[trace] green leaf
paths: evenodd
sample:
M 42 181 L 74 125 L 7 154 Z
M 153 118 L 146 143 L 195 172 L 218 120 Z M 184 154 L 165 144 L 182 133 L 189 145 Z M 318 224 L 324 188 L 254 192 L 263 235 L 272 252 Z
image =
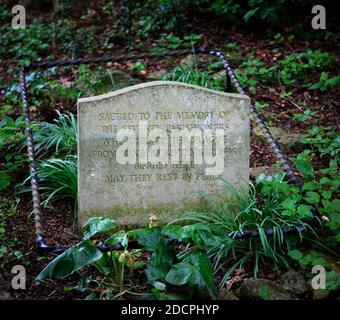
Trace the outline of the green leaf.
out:
M 83 227 L 84 231 L 84 234 L 83 239 L 86 240 L 90 239 L 90 238 L 99 233 L 103 233 L 108 232 L 116 228 L 118 226 L 112 218 L 96 217 L 91 217 Z
M 288 210 L 293 209 L 295 208 L 295 204 L 296 200 L 291 198 L 287 198 L 289 199 L 285 199 L 281 204 L 284 209 Z
M 324 199 L 329 200 L 332 198 L 332 191 L 330 190 L 322 190 L 321 193 Z
M 175 225 L 168 225 L 163 227 L 161 232 L 163 236 L 165 236 L 172 240 L 175 239 L 181 239 L 188 238 L 187 232 L 185 230 L 183 226 Z
M 166 285 L 164 283 L 157 281 L 153 283 L 153 285 L 156 289 L 160 291 L 164 291 L 166 289 Z
M 303 218 L 306 217 L 312 218 L 313 216 L 312 211 L 311 213 L 311 208 L 313 207 L 306 205 L 301 204 L 303 205 L 299 205 L 297 209 L 298 214 L 302 216 Z
M 315 182 L 308 182 L 303 185 L 303 190 L 307 191 L 307 190 L 311 191 L 316 190 L 319 188 L 318 184 Z
M 2 245 L 0 247 L 0 258 L 4 256 L 8 251 L 8 248 L 6 246 Z
M 186 284 L 193 285 L 197 285 L 199 289 L 207 289 L 210 295 L 214 299 L 216 299 L 216 294 L 214 282 L 213 271 L 213 266 L 208 256 L 204 253 L 199 251 L 200 252 L 191 252 L 188 259 L 173 266 L 169 272 L 166 276 L 165 280 L 170 283 L 174 285 L 181 285 Z
M 325 265 L 325 259 L 322 257 L 316 252 L 315 251 L 311 251 L 311 253 L 302 258 L 299 262 L 300 264 L 304 266 L 311 265 Z
M 10 177 L 6 172 L 2 171 L 0 171 L 0 190 L 4 190 L 9 186 L 10 182 Z
M 146 250 L 151 251 L 155 251 L 161 245 L 165 244 L 165 241 L 163 237 L 162 238 L 161 230 L 158 226 L 153 228 L 146 228 L 133 230 L 133 231 L 128 233 L 128 235 L 136 239 L 140 245 L 145 247 Z
M 203 286 L 207 288 L 210 295 L 213 299 L 216 299 L 216 294 L 214 280 L 214 269 L 212 264 L 209 258 L 206 253 L 200 252 L 199 251 L 196 255 L 192 254 L 190 259 L 195 261 L 194 266 L 198 266 L 195 268 L 196 276 L 196 280 L 199 286 L 200 287 L 204 287 Z
M 303 258 L 303 253 L 300 251 L 296 249 L 295 249 L 293 250 L 292 250 L 288 252 L 288 256 L 289 256 L 294 260 L 298 261 Z
M 145 249 L 153 253 L 147 268 L 146 273 L 148 280 L 151 284 L 158 280 L 163 280 L 170 269 L 174 259 L 174 254 L 170 247 L 162 236 L 160 227 L 155 227 L 151 228 L 138 229 L 128 232 L 128 236 L 137 239 L 139 244 L 145 247 Z
M 320 197 L 318 193 L 313 191 L 308 191 L 306 194 L 306 196 L 304 198 L 307 202 L 312 204 L 317 203 L 320 201 Z
M 11 127 L 15 128 L 15 121 L 9 116 L 4 116 L 0 122 L 0 128 L 7 127 Z
M 194 281 L 193 278 L 190 282 L 191 277 L 192 279 L 194 275 L 194 266 L 190 263 L 186 261 L 177 264 L 173 266 L 166 276 L 165 280 L 171 284 L 176 285 L 183 285 Z
M 307 160 L 303 159 L 297 159 L 296 162 L 296 166 L 298 170 L 302 175 L 303 177 L 308 178 L 313 178 L 314 176 L 314 170 L 312 166 Z
M 171 267 L 171 264 L 166 262 L 167 261 L 160 261 L 159 259 L 155 259 L 150 261 L 145 272 L 149 283 L 153 284 L 155 281 L 160 280 L 164 280 Z M 159 262 L 154 261 L 156 260 Z
M 332 201 L 332 207 L 334 211 L 339 212 L 340 212 L 340 200 L 338 199 L 336 199 Z
M 104 244 L 109 245 L 115 245 L 119 243 L 124 247 L 127 248 L 128 244 L 128 239 L 127 235 L 124 230 L 121 230 L 117 232 L 104 241 Z
M 91 241 L 83 241 L 70 248 L 49 263 L 40 273 L 35 279 L 39 281 L 50 278 L 64 278 L 83 267 L 91 264 L 102 258 L 102 254 Z
M 319 184 L 331 184 L 332 182 L 332 180 L 327 177 L 322 177 L 319 182 L 321 183 Z
M 259 291 L 259 296 L 264 300 L 271 300 L 271 295 L 268 289 L 269 288 L 263 287 L 265 286 L 260 286 Z

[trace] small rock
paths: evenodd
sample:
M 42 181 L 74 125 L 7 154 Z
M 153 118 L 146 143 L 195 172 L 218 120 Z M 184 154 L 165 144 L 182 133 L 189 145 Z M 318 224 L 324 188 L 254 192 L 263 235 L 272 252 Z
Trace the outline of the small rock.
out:
M 268 166 L 259 166 L 261 167 L 256 167 L 250 168 L 250 174 L 255 177 L 257 177 L 262 174 L 265 174 L 267 177 L 268 175 L 270 176 L 274 175 L 282 171 L 283 170 L 278 167 Z
M 118 89 L 130 86 L 137 84 L 137 81 L 128 73 L 118 69 L 116 69 L 110 71 L 112 79 L 113 84 L 116 90 L 117 89 Z
M 300 272 L 293 270 L 289 270 L 281 276 L 281 280 L 285 289 L 286 289 L 294 294 L 299 295 L 306 293 L 308 290 L 306 281 L 304 277 Z
M 312 279 L 309 279 L 307 283 L 308 286 L 310 291 L 312 292 L 312 300 L 320 300 L 325 299 L 329 296 L 330 292 L 329 290 L 323 289 L 314 289 L 312 285 Z
M 184 69 L 191 69 L 196 68 L 194 67 L 198 65 L 198 57 L 196 55 L 192 55 L 192 54 L 187 56 L 182 59 L 179 65 Z
M 217 80 L 226 79 L 227 75 L 225 70 L 222 70 L 218 72 L 213 74 L 212 77 L 212 79 L 216 81 Z
M 281 128 L 277 127 L 268 127 L 269 130 L 274 137 L 283 148 L 290 149 L 296 149 L 301 144 L 301 140 L 304 136 L 303 134 L 297 133 L 293 133 L 287 132 Z M 260 127 L 255 127 L 253 130 L 253 134 L 257 137 L 266 142 L 267 141 L 267 137 L 266 136 Z
M 159 70 L 161 71 L 156 71 L 148 73 L 146 77 L 147 79 L 152 80 L 158 80 L 162 79 L 165 74 L 167 74 L 167 71 L 165 70 Z
M 219 300 L 239 300 L 233 292 L 229 290 L 225 289 L 223 289 L 220 293 L 218 299 Z
M 246 58 L 238 54 L 230 53 L 223 52 L 230 65 L 234 68 L 240 66 L 246 59 Z
M 254 300 L 292 300 L 292 298 L 286 290 L 280 285 L 272 281 L 265 279 L 246 279 L 236 293 L 238 294 L 239 298 Z
M 0 290 L 0 300 L 13 300 L 13 298 L 10 293 L 6 291 Z
M 321 289 L 317 289 L 319 290 L 313 290 L 313 292 L 312 299 L 315 300 L 319 300 L 326 299 L 329 295 L 330 292 L 327 290 Z

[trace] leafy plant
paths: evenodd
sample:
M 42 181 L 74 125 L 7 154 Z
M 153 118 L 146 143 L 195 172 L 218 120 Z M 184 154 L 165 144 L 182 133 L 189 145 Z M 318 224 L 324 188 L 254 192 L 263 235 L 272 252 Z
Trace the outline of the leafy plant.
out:
M 206 253 L 196 248 L 185 254 L 176 256 L 168 238 L 161 233 L 161 229 L 157 227 L 133 230 L 126 233 L 122 230 L 112 234 L 112 232 L 117 226 L 113 220 L 109 218 L 96 217 L 89 220 L 83 227 L 84 233 L 83 240 L 50 262 L 35 279 L 42 281 L 51 278 L 64 278 L 75 272 L 79 273 L 85 266 L 93 265 L 104 277 L 100 282 L 96 282 L 98 288 L 104 287 L 115 291 L 114 299 L 126 293 L 134 294 L 125 287 L 131 288 L 130 280 L 135 270 L 144 267 L 144 262 L 139 260 L 141 250 L 128 250 L 128 238 L 136 239 L 144 249 L 152 254 L 145 271 L 149 282 L 153 287 L 153 294 L 160 299 L 181 298 L 182 296 L 172 292 L 174 286 L 187 285 L 189 297 L 197 296 L 205 299 L 208 293 L 212 298 L 216 298 L 215 288 L 213 278 L 213 267 Z M 120 244 L 124 246 L 124 250 L 111 250 L 107 252 L 101 252 L 90 238 L 101 236 L 101 244 L 112 245 Z M 87 283 L 95 281 L 87 278 Z M 166 287 L 170 286 L 168 293 Z
M 322 72 L 320 78 L 319 82 L 318 82 L 314 84 L 309 87 L 310 90 L 315 90 L 319 89 L 321 91 L 325 91 L 335 87 L 335 88 L 339 86 L 340 84 L 340 76 L 336 76 L 332 78 L 329 78 L 328 72 Z
M 185 48 L 191 48 L 196 46 L 199 41 L 202 37 L 202 35 L 194 34 L 187 35 L 181 38 L 172 34 L 169 34 L 164 38 L 158 41 L 157 46 L 152 49 L 153 51 L 160 52 L 164 52 L 170 50 L 176 50 L 184 47 Z
M 275 83 L 282 81 L 284 85 L 288 87 L 294 85 L 298 82 L 301 82 L 307 84 L 309 76 L 323 71 L 329 69 L 334 58 L 326 52 L 322 52 L 321 50 L 308 50 L 307 52 L 295 53 L 288 55 L 283 59 L 276 62 L 270 67 L 265 67 L 263 62 L 256 58 L 248 60 L 241 64 L 240 68 L 236 73 L 242 86 L 248 86 L 253 87 L 258 85 L 258 83 L 266 85 Z
M 23 116 L 17 117 L 14 121 L 14 117 L 8 115 L 4 112 L 0 112 L 1 119 L 0 122 L 0 161 L 1 165 L 0 174 L 0 191 L 8 189 L 11 185 L 11 181 L 15 176 L 23 167 L 26 159 L 23 155 L 19 153 L 19 144 L 24 142 L 23 129 L 24 123 Z M 3 152 L 6 152 L 3 156 Z
M 321 266 L 325 267 L 326 273 L 326 284 L 325 282 L 326 288 L 321 290 L 329 292 L 335 291 L 340 289 L 340 277 L 339 273 L 335 271 L 332 267 L 329 262 L 327 262 L 323 255 L 319 252 L 315 250 L 308 250 L 308 254 L 295 249 L 288 252 L 288 255 L 299 264 L 306 274 L 307 278 L 312 279 L 315 275 L 311 271 L 314 266 Z
M 199 86 L 216 90 L 225 91 L 226 85 L 226 77 L 214 80 L 208 71 L 201 71 L 197 69 L 188 69 L 178 66 L 162 77 L 163 80 L 177 81 L 191 84 Z
M 41 196 L 46 199 L 41 204 L 46 205 L 53 201 L 68 198 L 73 200 L 75 204 L 74 209 L 76 212 L 77 204 L 77 156 L 69 156 L 64 159 L 51 159 L 39 161 L 37 164 L 37 169 L 36 173 L 40 182 L 40 186 Z
M 58 118 L 54 120 L 54 123 L 44 122 L 38 124 L 34 124 L 34 131 L 33 135 L 35 144 L 36 153 L 39 155 L 44 156 L 51 151 L 54 156 L 66 156 L 76 154 L 77 148 L 77 123 L 75 118 L 72 113 L 61 114 L 57 109 Z
M 298 80 L 302 80 L 306 81 L 306 72 L 309 71 L 313 73 L 319 72 L 324 70 L 330 67 L 333 60 L 332 56 L 327 53 L 320 50 L 309 50 L 306 52 L 298 53 L 294 53 L 287 56 L 281 61 L 279 63 L 280 68 L 279 71 L 279 75 L 282 80 L 284 84 L 288 86 L 294 84 Z
M 127 251 L 128 245 L 127 236 L 124 231 L 119 231 L 111 235 L 101 242 L 110 245 L 114 245 L 119 243 L 124 246 L 124 250 L 116 251 L 101 252 L 90 238 L 106 234 L 110 234 L 117 226 L 115 222 L 109 218 L 91 218 L 83 227 L 85 233 L 82 241 L 67 250 L 49 263 L 39 274 L 35 279 L 39 281 L 44 281 L 51 278 L 64 278 L 76 272 L 81 275 L 80 270 L 87 266 L 92 265 L 99 271 L 103 278 L 100 282 L 95 279 L 83 277 L 75 289 L 91 292 L 92 296 L 100 294 L 98 298 L 116 299 L 127 293 L 135 294 L 129 290 L 134 287 L 129 279 L 135 270 L 144 266 L 144 263 L 138 261 L 140 254 L 140 250 Z M 103 297 L 101 288 L 105 288 L 106 295 Z M 97 285 L 94 289 L 91 283 Z
M 250 184 L 250 192 L 237 190 L 228 184 L 226 186 L 233 197 L 229 198 L 222 195 L 203 195 L 207 200 L 209 205 L 205 211 L 199 212 L 192 212 L 180 219 L 181 220 L 196 222 L 194 225 L 181 227 L 180 233 L 182 238 L 190 238 L 198 245 L 203 245 L 207 250 L 208 255 L 213 259 L 215 273 L 224 272 L 219 288 L 223 288 L 233 271 L 250 263 L 253 267 L 254 277 L 258 274 L 260 264 L 270 260 L 277 269 L 281 266 L 289 267 L 289 261 L 285 256 L 290 247 L 292 239 L 287 237 L 283 232 L 284 228 L 297 228 L 299 224 L 309 231 L 314 232 L 310 222 L 311 215 L 310 207 L 306 208 L 299 204 L 302 199 L 299 195 L 298 189 L 287 184 L 283 179 L 284 175 L 278 174 L 272 177 L 259 176 L 255 185 Z M 257 230 L 260 235 L 256 238 L 240 239 L 234 238 L 238 232 L 243 233 L 248 230 Z M 295 210 L 288 212 L 287 199 L 291 199 L 291 203 L 295 205 L 290 208 Z M 271 236 L 264 231 L 269 228 L 273 231 Z M 304 235 L 297 229 L 301 242 Z
M 144 73 L 146 68 L 147 68 L 147 64 L 139 61 L 135 63 L 128 69 L 134 71 L 135 71 L 139 74 L 143 74 Z
M 153 292 L 155 296 L 161 299 L 169 299 L 168 293 L 173 298 L 178 295 L 166 289 L 168 284 L 176 286 L 188 285 L 188 298 L 192 298 L 196 295 L 200 298 L 206 298 L 208 292 L 211 298 L 216 298 L 215 287 L 213 279 L 213 267 L 208 257 L 205 252 L 197 248 L 195 248 L 183 254 L 178 254 L 176 257 L 173 250 L 169 245 L 169 239 L 159 227 L 139 229 L 128 232 L 130 236 L 135 239 L 148 251 L 152 253 L 146 272 L 148 278 L 148 282 L 154 286 Z M 162 293 L 159 292 L 160 286 L 161 288 Z
M 242 86 L 249 86 L 253 87 L 257 85 L 262 82 L 266 83 L 272 78 L 273 72 L 273 68 L 266 68 L 263 63 L 258 59 L 251 59 L 253 60 L 248 60 L 241 64 L 240 68 L 241 69 L 236 71 L 236 75 Z
M 340 184 L 340 178 L 338 168 L 339 159 L 340 141 L 337 133 L 326 127 L 318 126 L 314 126 L 308 133 L 308 137 L 304 138 L 301 142 L 309 146 L 310 150 L 308 149 L 298 155 L 295 161 L 297 168 L 305 180 L 302 188 L 304 192 L 303 197 L 306 202 L 316 207 L 320 214 L 325 216 L 330 220 L 325 226 L 328 231 L 328 237 L 324 240 L 325 244 L 336 247 L 340 240 L 338 233 L 340 226 L 339 214 L 340 210 L 340 202 L 336 196 L 338 192 Z M 313 157 L 327 157 L 329 159 L 329 166 L 316 171 L 308 160 Z
M 317 111 L 313 111 L 309 109 L 307 109 L 302 112 L 304 113 L 296 113 L 293 115 L 294 119 L 298 121 L 305 122 L 306 120 L 310 120 L 311 117 L 317 114 Z
M 243 17 L 244 21 L 247 22 L 251 20 L 261 20 L 276 26 L 288 22 L 284 20 L 294 23 L 295 22 L 293 19 L 294 15 L 293 12 L 297 12 L 305 7 L 311 6 L 312 1 L 307 1 L 297 0 L 299 1 L 279 0 L 272 1 L 266 0 L 247 0 L 247 8 L 245 9 L 245 13 Z M 289 14 L 287 11 L 289 7 Z
M 18 251 L 15 250 L 15 247 L 20 244 L 19 240 L 14 236 L 7 233 L 9 230 L 8 220 L 16 214 L 19 201 L 18 199 L 7 199 L 0 197 L 0 270 L 3 268 L 9 263 L 14 260 L 22 258 L 22 255 L 20 256 Z
M 8 20 L 2 25 L 0 38 L 1 44 L 0 51 L 0 55 L 5 58 L 11 57 L 25 63 L 41 60 L 41 55 L 47 51 L 51 46 L 51 29 L 39 19 L 36 19 L 30 23 L 23 29 L 14 30 Z

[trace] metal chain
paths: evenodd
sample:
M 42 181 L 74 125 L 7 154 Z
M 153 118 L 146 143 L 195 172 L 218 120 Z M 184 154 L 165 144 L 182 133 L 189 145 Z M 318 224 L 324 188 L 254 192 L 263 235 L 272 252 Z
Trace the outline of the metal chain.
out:
M 25 119 L 25 131 L 27 146 L 28 155 L 29 161 L 30 177 L 32 190 L 33 206 L 33 210 L 34 214 L 36 235 L 38 236 L 43 234 L 43 231 L 41 218 L 42 212 L 40 200 L 39 187 L 38 180 L 36 174 L 35 154 L 34 149 L 33 138 L 32 134 L 30 114 L 28 104 L 27 92 L 25 74 L 23 67 L 20 70 L 20 82 L 22 99 L 23 103 L 23 107 Z
M 111 62 L 118 62 L 130 60 L 134 60 L 146 58 L 178 56 L 189 54 L 202 54 L 215 56 L 223 62 L 223 68 L 231 81 L 237 90 L 239 94 L 247 94 L 241 86 L 227 59 L 221 52 L 207 49 L 196 49 L 191 49 L 177 50 L 160 53 L 155 52 L 151 53 L 134 53 L 123 55 L 82 58 L 66 60 L 51 61 L 35 63 L 20 68 L 20 83 L 26 127 L 25 133 L 26 133 L 28 152 L 31 180 L 36 232 L 39 250 L 53 251 L 58 253 L 64 249 L 53 246 L 49 246 L 44 242 L 43 231 L 41 220 L 42 212 L 39 193 L 39 187 L 36 175 L 36 171 L 33 140 L 32 135 L 32 131 L 30 127 L 30 117 L 28 105 L 27 91 L 25 77 L 25 72 L 36 69 L 45 69 L 54 67 L 71 66 L 81 64 L 85 64 Z M 254 105 L 251 102 L 250 111 L 253 114 L 256 121 L 264 133 L 268 142 L 272 147 L 277 157 L 284 167 L 292 183 L 297 186 L 302 185 L 295 172 L 279 145 L 261 118 Z M 255 237 L 259 236 L 258 230 L 249 230 L 251 231 L 237 232 L 234 234 L 234 238 L 239 238 Z M 283 230 L 284 233 L 301 232 L 305 231 L 305 227 L 301 225 L 294 227 L 285 227 Z M 265 231 L 268 236 L 273 234 L 273 228 L 269 228 Z M 314 207 L 312 212 L 315 219 L 319 215 Z

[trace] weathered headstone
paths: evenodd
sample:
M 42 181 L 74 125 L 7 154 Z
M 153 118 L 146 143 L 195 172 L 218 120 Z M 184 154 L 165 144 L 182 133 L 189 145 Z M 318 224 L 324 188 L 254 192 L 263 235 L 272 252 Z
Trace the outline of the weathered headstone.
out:
M 78 99 L 78 220 L 81 225 L 93 216 L 110 216 L 123 226 L 132 227 L 148 224 L 150 216 L 155 215 L 161 223 L 168 222 L 197 207 L 199 199 L 196 193 L 227 193 L 221 177 L 236 187 L 247 187 L 249 176 L 249 109 L 250 99 L 246 96 L 220 92 L 182 83 L 165 81 L 156 81 L 126 88 L 99 96 Z

